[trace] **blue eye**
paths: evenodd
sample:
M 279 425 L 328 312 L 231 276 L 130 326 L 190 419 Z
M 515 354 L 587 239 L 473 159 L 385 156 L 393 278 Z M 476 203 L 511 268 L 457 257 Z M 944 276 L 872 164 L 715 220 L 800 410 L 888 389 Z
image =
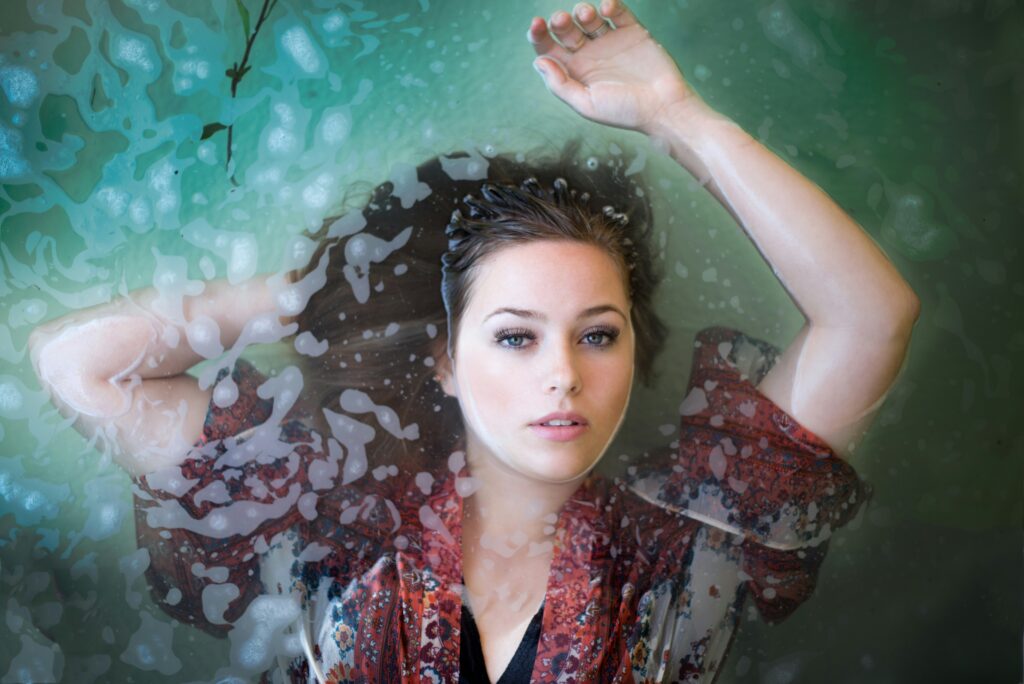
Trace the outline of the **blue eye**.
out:
M 611 346 L 615 341 L 619 333 L 617 330 L 609 328 L 607 329 L 598 329 L 589 331 L 583 335 L 583 339 L 587 344 L 598 347 L 604 347 Z
M 495 332 L 495 342 L 501 347 L 520 350 L 528 347 L 530 342 L 536 340 L 536 336 L 527 329 L 503 329 Z M 597 348 L 606 348 L 613 345 L 620 332 L 614 328 L 599 328 L 585 332 L 580 340 L 583 344 Z
M 495 341 L 501 346 L 512 349 L 523 349 L 528 341 L 535 339 L 535 336 L 528 331 L 523 329 L 503 329 L 495 333 Z

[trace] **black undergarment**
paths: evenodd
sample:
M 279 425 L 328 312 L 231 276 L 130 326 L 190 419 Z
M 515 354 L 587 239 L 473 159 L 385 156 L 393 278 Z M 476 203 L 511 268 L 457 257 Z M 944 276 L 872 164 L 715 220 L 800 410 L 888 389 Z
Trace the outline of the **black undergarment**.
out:
M 479 632 L 471 612 L 463 604 L 461 618 L 460 659 L 460 684 L 490 684 L 485 664 Z M 512 659 L 496 684 L 529 684 L 531 677 L 542 625 L 543 603 L 532 619 Z

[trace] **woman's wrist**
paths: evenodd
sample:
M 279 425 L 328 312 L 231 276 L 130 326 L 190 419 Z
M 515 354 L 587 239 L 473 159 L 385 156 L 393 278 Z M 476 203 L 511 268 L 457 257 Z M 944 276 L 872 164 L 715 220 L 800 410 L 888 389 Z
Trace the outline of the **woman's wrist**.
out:
M 655 147 L 670 155 L 700 181 L 705 183 L 707 172 L 704 157 L 716 137 L 735 131 L 737 126 L 732 120 L 713 109 L 695 95 L 685 100 L 666 107 L 641 131 L 647 135 Z

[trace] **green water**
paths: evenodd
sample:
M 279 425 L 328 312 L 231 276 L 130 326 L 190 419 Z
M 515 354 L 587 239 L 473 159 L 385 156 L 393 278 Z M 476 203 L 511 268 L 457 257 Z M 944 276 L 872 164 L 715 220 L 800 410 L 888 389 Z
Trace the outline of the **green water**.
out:
M 169 620 L 149 599 L 136 553 L 130 479 L 56 414 L 31 373 L 25 348 L 32 325 L 146 285 L 180 256 L 189 279 L 246 277 L 283 268 L 282 251 L 341 205 L 349 181 L 381 182 L 393 167 L 456 149 L 492 152 L 558 148 L 569 135 L 584 135 L 587 155 L 622 156 L 648 176 L 659 225 L 657 243 L 666 277 L 661 310 L 673 330 L 670 347 L 658 364 L 663 383 L 635 399 L 635 424 L 653 432 L 673 418 L 685 385 L 693 332 L 712 323 L 733 326 L 784 347 L 804 321 L 742 230 L 671 161 L 654 153 L 643 138 L 584 122 L 543 90 L 524 37 L 530 17 L 562 8 L 551 2 L 279 1 L 258 33 L 234 95 L 226 72 L 242 62 L 261 3 L 236 1 L 6 1 L 0 17 L 0 310 L 0 599 L 0 681 L 203 682 L 229 660 L 224 643 Z M 700 94 L 829 192 L 871 234 L 916 291 L 923 305 L 907 366 L 853 464 L 876 492 L 867 512 L 833 538 L 814 598 L 778 627 L 746 615 L 719 682 L 1021 682 L 1023 407 L 1021 399 L 1024 292 L 1020 253 L 1024 183 L 1024 6 L 1012 0 L 907 2 L 636 0 L 635 12 L 678 61 Z

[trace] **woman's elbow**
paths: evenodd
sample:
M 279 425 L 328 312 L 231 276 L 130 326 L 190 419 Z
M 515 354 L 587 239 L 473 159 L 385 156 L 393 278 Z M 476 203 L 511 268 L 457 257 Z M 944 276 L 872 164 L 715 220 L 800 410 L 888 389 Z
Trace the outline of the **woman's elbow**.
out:
M 920 298 L 908 284 L 905 296 L 906 308 L 911 321 L 916 322 L 920 316 L 921 308 Z
M 905 285 L 892 293 L 886 312 L 884 320 L 890 337 L 902 339 L 909 341 L 914 327 L 920 316 L 921 306 L 919 298 L 909 285 Z

